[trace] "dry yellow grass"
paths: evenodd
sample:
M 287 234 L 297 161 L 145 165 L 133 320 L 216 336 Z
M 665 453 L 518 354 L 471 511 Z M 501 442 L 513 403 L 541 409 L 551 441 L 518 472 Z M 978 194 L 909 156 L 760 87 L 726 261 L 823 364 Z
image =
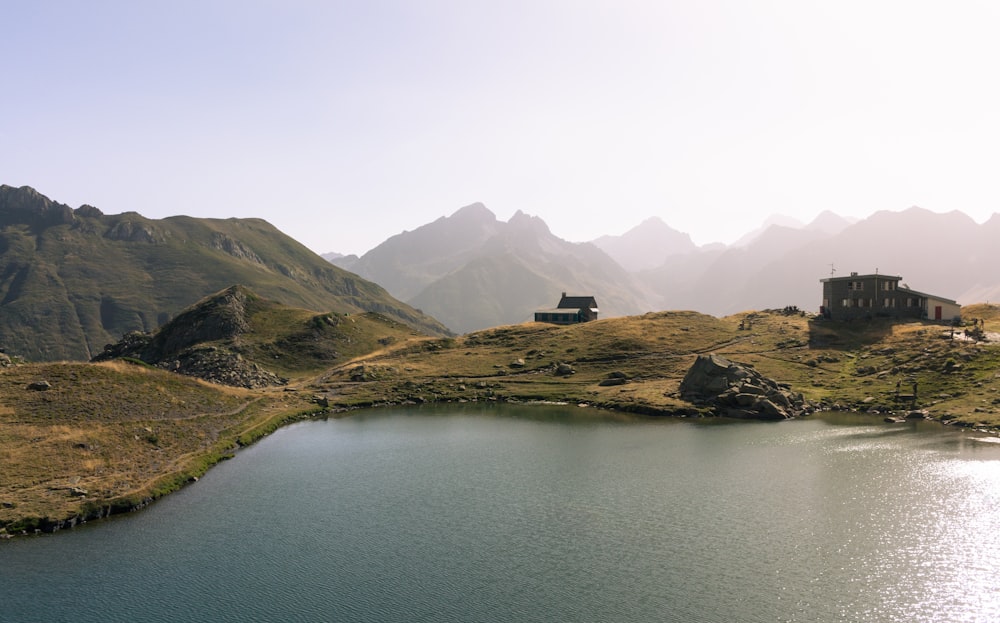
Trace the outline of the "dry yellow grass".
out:
M 692 312 L 664 312 L 563 327 L 536 323 L 500 327 L 455 338 L 431 339 L 392 334 L 376 351 L 325 368 L 286 361 L 299 375 L 290 389 L 247 390 L 223 387 L 128 363 L 31 365 L 0 369 L 0 524 L 14 530 L 72 516 L 96 505 L 135 502 L 167 492 L 205 469 L 240 443 L 247 443 L 291 418 L 315 410 L 314 395 L 334 410 L 409 402 L 494 400 L 567 402 L 640 413 L 698 415 L 698 409 L 678 397 L 678 385 L 698 353 L 716 353 L 749 365 L 822 405 L 863 411 L 920 408 L 944 420 L 996 429 L 1000 424 L 1000 344 L 954 339 L 948 326 L 924 322 L 833 323 L 778 311 L 745 313 L 721 319 Z M 987 333 L 1000 331 L 1000 305 L 966 307 L 966 317 L 983 318 Z M 916 401 L 900 403 L 895 400 L 897 383 L 906 391 L 914 382 L 921 387 Z M 622 373 L 629 381 L 622 385 L 600 385 L 612 373 Z M 52 385 L 48 391 L 27 390 L 28 383 L 45 379 Z M 559 363 L 571 365 L 575 373 L 561 376 L 554 373 Z
M 172 486 L 163 479 L 183 479 L 203 472 L 207 465 L 232 449 L 246 432 L 311 408 L 306 398 L 296 393 L 256 392 L 219 386 L 161 371 L 119 362 L 100 364 L 46 364 L 0 369 L 0 460 L 0 526 L 11 525 L 11 529 L 50 523 L 79 514 L 89 505 L 131 504 L 164 492 Z M 46 379 L 52 386 L 46 392 L 27 389 L 28 383 Z

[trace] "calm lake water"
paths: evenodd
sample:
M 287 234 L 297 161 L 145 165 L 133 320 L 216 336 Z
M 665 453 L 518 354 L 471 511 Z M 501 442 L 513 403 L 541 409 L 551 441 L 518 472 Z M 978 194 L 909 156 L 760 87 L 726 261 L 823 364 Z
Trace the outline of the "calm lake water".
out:
M 120 621 L 555 622 L 1000 621 L 1000 446 L 991 439 L 929 423 L 890 425 L 868 418 L 828 417 L 776 423 L 632 419 L 569 407 L 466 406 L 371 412 L 338 420 L 304 422 L 286 428 L 216 468 L 199 482 L 136 514 L 49 536 L 0 542 L 0 621 Z

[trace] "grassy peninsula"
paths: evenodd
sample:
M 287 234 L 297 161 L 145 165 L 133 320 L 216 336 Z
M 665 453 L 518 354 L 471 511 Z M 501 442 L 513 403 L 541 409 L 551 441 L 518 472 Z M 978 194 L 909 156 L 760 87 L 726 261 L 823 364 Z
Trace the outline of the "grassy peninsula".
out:
M 684 311 L 663 312 L 562 327 L 535 323 L 499 327 L 452 338 L 428 337 L 380 314 L 331 315 L 286 308 L 237 289 L 232 296 L 209 297 L 187 318 L 198 317 L 198 332 L 166 324 L 170 338 L 142 341 L 135 356 L 99 363 L 17 364 L 0 370 L 0 535 L 70 527 L 80 521 L 138 508 L 200 476 L 214 463 L 289 421 L 306 417 L 340 417 L 357 408 L 445 401 L 549 401 L 653 415 L 702 417 L 707 409 L 680 397 L 678 386 L 698 354 L 715 353 L 745 365 L 793 389 L 819 408 L 870 411 L 873 421 L 918 414 L 947 423 L 991 431 L 1000 430 L 1000 343 L 966 338 L 965 330 L 928 322 L 894 322 L 886 319 L 836 324 L 793 310 L 753 311 L 722 318 Z M 170 369 L 204 370 L 189 362 L 235 360 L 280 380 L 268 386 L 231 387 L 179 374 Z M 963 308 L 963 318 L 978 318 L 986 338 L 1000 330 L 1000 306 L 976 305 Z M 213 305 L 226 320 L 212 323 Z M 205 334 L 209 325 L 222 327 L 218 333 Z

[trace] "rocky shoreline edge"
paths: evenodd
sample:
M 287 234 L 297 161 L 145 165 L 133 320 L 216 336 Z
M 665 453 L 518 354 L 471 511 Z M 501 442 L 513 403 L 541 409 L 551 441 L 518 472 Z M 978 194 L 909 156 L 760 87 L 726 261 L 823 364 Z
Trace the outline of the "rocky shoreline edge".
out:
M 903 423 L 920 419 L 938 422 L 943 425 L 961 427 L 992 436 L 1000 436 L 1000 430 L 957 419 L 947 414 L 935 415 L 928 409 L 899 409 L 865 400 L 856 404 L 837 402 L 809 402 L 787 385 L 765 378 L 750 366 L 737 363 L 716 355 L 699 355 L 682 382 L 678 394 L 691 404 L 685 407 L 661 407 L 640 403 L 605 401 L 558 402 L 511 395 L 491 395 L 480 400 L 492 403 L 565 405 L 652 417 L 705 418 L 724 418 L 750 420 L 781 420 L 796 419 L 822 412 L 847 412 L 863 414 L 887 423 Z M 313 400 L 317 407 L 309 411 L 282 415 L 241 436 L 224 450 L 210 450 L 200 457 L 199 468 L 180 473 L 160 475 L 161 485 L 154 494 L 119 498 L 85 506 L 83 512 L 58 519 L 46 517 L 28 517 L 0 526 L 0 539 L 54 533 L 113 516 L 142 510 L 158 499 L 194 482 L 218 462 L 232 458 L 239 449 L 249 446 L 279 428 L 296 421 L 342 416 L 357 411 L 434 403 L 439 404 L 478 402 L 480 399 L 457 399 L 449 397 L 429 401 L 419 397 L 394 401 L 374 401 L 345 407 L 332 404 L 326 396 L 316 395 Z M 611 373 L 608 379 L 613 385 L 631 382 L 622 375 Z

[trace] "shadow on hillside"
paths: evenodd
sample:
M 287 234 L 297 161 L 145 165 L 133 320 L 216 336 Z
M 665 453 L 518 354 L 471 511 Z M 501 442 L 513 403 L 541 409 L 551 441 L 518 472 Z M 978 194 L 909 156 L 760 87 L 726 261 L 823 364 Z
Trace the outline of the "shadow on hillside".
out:
M 835 321 L 819 317 L 809 320 L 809 347 L 815 349 L 844 350 L 851 350 L 878 342 L 891 335 L 894 321 L 887 318 L 875 318 L 846 321 Z

